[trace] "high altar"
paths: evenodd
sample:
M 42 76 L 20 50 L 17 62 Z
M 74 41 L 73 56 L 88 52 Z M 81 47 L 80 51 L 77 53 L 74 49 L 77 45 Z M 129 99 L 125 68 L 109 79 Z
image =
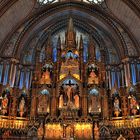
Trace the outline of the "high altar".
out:
M 53 140 L 68 139 L 86 140 L 112 139 L 121 138 L 120 134 L 133 137 L 136 135 L 138 139 L 140 134 L 139 130 L 140 122 L 139 114 L 140 112 L 138 99 L 137 101 L 139 87 L 135 87 L 130 83 L 128 87 L 118 89 L 115 85 L 110 91 L 107 86 L 109 85 L 104 62 L 104 55 L 102 54 L 101 61 L 96 60 L 94 43 L 90 37 L 88 49 L 88 61 L 84 63 L 84 49 L 83 38 L 81 34 L 79 43 L 76 42 L 76 33 L 74 29 L 72 18 L 70 18 L 65 36 L 65 43 L 62 47 L 60 36 L 58 39 L 57 44 L 57 61 L 53 62 L 52 52 L 53 54 L 51 39 L 51 34 L 50 34 L 45 48 L 46 56 L 43 62 L 39 61 L 40 49 L 36 53 L 36 63 L 31 86 L 31 90 L 27 91 L 24 87 L 20 92 L 20 95 L 18 89 L 9 87 L 9 85 L 0 88 L 1 89 L 0 108 L 0 130 L 3 137 L 10 138 L 10 136 L 16 138 L 16 134 L 19 135 L 25 139 L 28 138 L 49 139 Z

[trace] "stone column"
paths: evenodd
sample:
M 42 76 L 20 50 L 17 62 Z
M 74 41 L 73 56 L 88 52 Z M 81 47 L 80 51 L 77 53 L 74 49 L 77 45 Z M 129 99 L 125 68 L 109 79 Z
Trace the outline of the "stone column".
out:
M 124 67 L 122 70 L 121 68 L 121 77 L 122 81 L 121 86 L 123 86 L 124 88 L 125 82 L 124 71 Z
M 3 83 L 5 74 L 6 66 L 6 61 L 3 62 L 3 67 L 2 78 L 1 83 Z

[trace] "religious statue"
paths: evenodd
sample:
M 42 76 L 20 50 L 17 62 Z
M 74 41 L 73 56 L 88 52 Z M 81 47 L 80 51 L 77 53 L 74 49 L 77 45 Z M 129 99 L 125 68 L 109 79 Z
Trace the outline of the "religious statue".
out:
M 116 97 L 115 96 L 114 103 L 114 114 L 117 118 L 118 117 L 121 111 L 120 106 L 119 99 Z
M 43 73 L 43 74 L 40 80 L 40 84 L 51 84 L 50 72 L 47 70 L 44 72 Z
M 7 112 L 8 104 L 8 100 L 7 95 L 6 93 L 2 99 L 2 113 L 4 116 Z
M 131 112 L 133 115 L 137 115 L 136 114 L 139 109 L 139 106 L 137 102 L 135 97 L 132 95 L 130 98 L 130 106 Z
M 100 134 L 99 133 L 99 129 L 97 123 L 95 123 L 94 130 L 94 140 L 99 140 Z
M 63 99 L 63 95 L 61 94 L 59 98 L 59 108 L 63 108 L 64 100 Z
M 76 94 L 74 97 L 74 101 L 75 107 L 79 109 L 79 96 Z
M 93 69 L 92 70 L 89 75 L 88 80 L 88 84 L 99 84 L 99 79 L 97 75 L 95 73 Z
M 68 101 L 68 105 L 71 101 L 72 93 L 72 86 L 67 86 L 67 93 Z
M 25 100 L 24 97 L 22 97 L 20 102 L 19 105 L 19 109 L 20 117 L 23 117 L 25 104 Z

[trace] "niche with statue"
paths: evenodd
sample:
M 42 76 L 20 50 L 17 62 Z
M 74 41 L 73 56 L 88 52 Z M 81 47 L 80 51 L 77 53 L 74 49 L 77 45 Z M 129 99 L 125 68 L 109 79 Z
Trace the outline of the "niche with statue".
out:
M 17 101 L 18 102 L 17 105 L 18 109 L 17 110 L 17 116 L 20 117 L 26 117 L 27 116 L 27 112 L 28 102 L 27 93 L 23 90 Z
M 6 87 L 3 91 L 0 97 L 0 114 L 3 115 L 8 116 L 9 113 L 10 103 L 11 98 L 9 97 L 11 96 L 10 93 L 11 92 L 9 87 Z
M 38 115 L 45 115 L 49 113 L 50 111 L 50 95 L 48 90 L 46 89 L 42 89 L 39 93 L 37 99 L 37 111 Z
M 43 66 L 41 72 L 41 78 L 39 83 L 42 85 L 47 84 L 45 85 L 50 85 L 52 81 L 51 82 L 52 76 L 52 67 L 53 69 L 52 65 L 48 64 L 47 64 Z
M 128 91 L 128 110 L 129 108 L 128 114 L 131 116 L 139 115 L 140 113 L 140 108 L 138 100 L 136 95 L 136 91 L 135 87 L 131 86 Z
M 99 83 L 99 68 L 94 64 L 90 64 L 92 65 L 89 65 L 87 70 L 88 80 L 87 78 L 88 82 L 88 85 L 94 85 L 92 84 L 98 85 Z
M 99 115 L 101 112 L 101 98 L 99 93 L 99 89 L 96 87 L 94 87 L 89 90 L 88 101 L 88 112 L 92 115 Z
M 120 95 L 118 90 L 114 88 L 112 91 L 112 103 L 113 113 L 112 111 L 113 115 L 112 113 L 113 117 L 118 117 L 122 116 L 121 104 L 121 100 Z

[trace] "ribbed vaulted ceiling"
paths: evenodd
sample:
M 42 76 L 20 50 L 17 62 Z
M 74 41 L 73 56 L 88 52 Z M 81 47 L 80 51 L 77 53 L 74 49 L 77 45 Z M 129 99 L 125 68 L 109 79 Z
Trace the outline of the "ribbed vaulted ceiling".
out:
M 138 7 L 134 8 L 136 6 L 130 1 L 130 4 L 124 0 L 107 0 L 101 5 L 94 4 L 90 4 L 76 0 L 57 2 L 53 4 L 45 5 L 40 7 L 35 0 L 13 0 L 9 1 L 8 0 L 0 2 L 0 11 L 1 15 L 0 22 L 0 48 L 2 57 L 13 57 L 22 61 L 21 57 L 24 57 L 23 53 L 30 49 L 28 47 L 34 47 L 33 53 L 35 53 L 35 50 L 43 45 L 47 38 L 48 33 L 51 29 L 52 34 L 60 31 L 64 28 L 66 28 L 69 17 L 73 18 L 75 28 L 76 28 L 88 34 L 92 35 L 94 41 L 96 41 L 99 45 L 101 50 L 104 50 L 108 59 L 107 58 L 109 64 L 117 63 L 121 63 L 121 60 L 129 56 L 134 57 L 138 57 L 140 54 L 139 44 L 140 40 L 140 18 L 138 15 L 139 10 Z M 113 57 L 117 59 L 117 62 L 110 61 Z

